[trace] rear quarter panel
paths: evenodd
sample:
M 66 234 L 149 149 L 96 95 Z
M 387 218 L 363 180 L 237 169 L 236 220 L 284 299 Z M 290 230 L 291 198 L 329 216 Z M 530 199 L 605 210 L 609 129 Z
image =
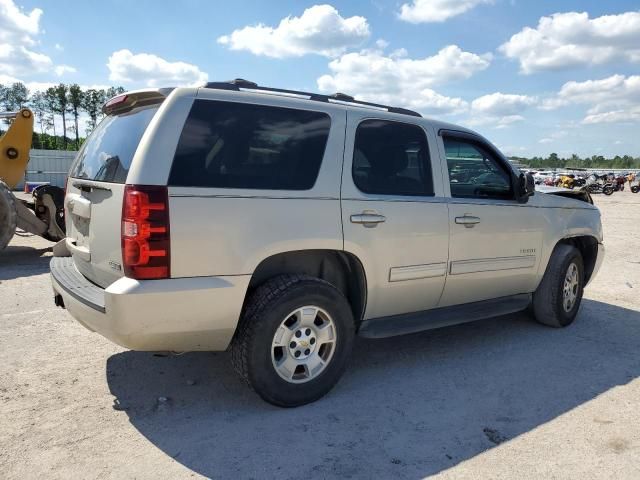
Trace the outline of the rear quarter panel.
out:
M 170 187 L 171 263 L 172 277 L 206 276 L 251 274 L 262 260 L 279 253 L 310 249 L 324 249 L 343 250 L 343 242 L 340 203 L 340 180 L 343 156 L 346 115 L 344 107 L 296 99 L 285 99 L 269 95 L 260 95 L 250 99 L 253 103 L 326 112 L 331 118 L 331 128 L 323 159 L 316 182 L 310 190 L 302 191 L 194 187 Z M 246 95 L 225 91 L 208 91 L 201 89 L 198 97 L 217 100 L 249 102 Z

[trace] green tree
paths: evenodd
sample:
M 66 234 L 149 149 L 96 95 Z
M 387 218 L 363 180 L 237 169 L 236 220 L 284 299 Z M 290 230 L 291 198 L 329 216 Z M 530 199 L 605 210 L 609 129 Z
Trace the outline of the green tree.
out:
M 30 101 L 30 105 L 33 111 L 37 121 L 40 128 L 40 135 L 38 141 L 40 148 L 44 148 L 45 121 L 45 117 L 47 114 L 48 107 L 44 92 L 36 92 L 31 96 Z
M 106 92 L 106 98 L 107 100 L 118 95 L 124 94 L 126 90 L 121 86 L 117 86 L 119 87 L 109 87 Z
M 67 130 L 66 119 L 66 115 L 69 111 L 69 100 L 68 95 L 69 89 L 67 85 L 61 83 L 53 89 L 55 97 L 55 103 L 56 113 L 60 114 L 62 118 L 63 130 L 62 134 L 63 146 L 63 150 L 67 150 L 67 138 L 66 134 Z
M 524 158 L 513 158 L 526 167 L 538 169 L 567 168 L 587 168 L 599 169 L 603 171 L 614 169 L 640 170 L 640 158 L 634 158 L 628 155 L 613 157 L 615 158 L 606 158 L 601 155 L 594 155 L 583 159 L 574 154 L 569 159 L 559 158 L 555 153 L 546 158 L 534 157 L 530 159 Z
M 24 84 L 20 82 L 14 83 L 7 89 L 5 103 L 7 110 L 18 110 L 25 106 L 28 100 L 29 96 L 29 92 L 27 88 Z
M 0 85 L 0 108 L 5 110 L 6 106 L 6 100 L 8 89 L 8 88 L 1 84 Z
M 72 115 L 73 113 L 74 120 L 75 142 L 76 149 L 80 148 L 79 147 L 79 134 L 78 119 L 81 107 L 82 107 L 84 96 L 83 92 L 79 85 L 75 84 L 69 86 L 68 101 Z
M 8 110 L 7 105 L 7 99 L 9 88 L 4 86 L 5 85 L 0 84 L 0 110 L 2 111 L 6 111 Z M 9 126 L 10 122 L 7 118 L 3 121 Z
M 92 131 L 96 126 L 98 122 L 98 118 L 101 113 L 102 106 L 105 102 L 106 94 L 104 90 L 89 89 L 85 92 L 82 107 L 89 117 L 89 131 Z
M 51 87 L 46 90 L 44 94 L 45 100 L 47 107 L 48 112 L 50 112 L 50 127 L 53 131 L 53 148 L 58 149 L 55 121 L 55 116 L 59 109 L 58 104 L 56 89 L 55 87 Z
M 45 142 L 45 148 L 50 149 L 57 149 L 57 139 L 55 135 L 55 119 L 53 113 L 47 113 L 44 118 L 44 128 L 45 132 L 51 131 L 52 129 L 54 133 L 53 137 L 47 134 L 47 138 Z
M 11 89 L 9 95 L 17 111 L 26 105 L 29 98 L 29 90 L 23 82 L 18 82 L 11 85 Z
M 0 103 L 5 111 L 16 111 L 23 107 L 27 102 L 29 95 L 28 90 L 24 84 L 20 82 L 17 82 L 7 87 L 0 85 Z M 5 119 L 5 124 L 10 125 L 12 120 L 10 119 Z

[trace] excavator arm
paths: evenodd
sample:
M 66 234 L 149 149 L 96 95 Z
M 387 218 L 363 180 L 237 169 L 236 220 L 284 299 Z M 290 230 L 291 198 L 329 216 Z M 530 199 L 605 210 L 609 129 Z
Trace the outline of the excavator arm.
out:
M 0 179 L 12 190 L 23 178 L 29 159 L 29 153 L 32 141 L 33 129 L 33 114 L 29 109 L 24 108 L 17 112 L 4 112 L 0 113 L 0 119 L 14 118 L 6 133 L 0 137 Z
M 64 238 L 65 232 L 63 203 L 64 199 L 64 191 L 57 186 L 45 185 L 37 188 L 33 193 L 32 202 L 16 198 L 12 191 L 23 178 L 28 164 L 33 132 L 33 113 L 26 107 L 17 112 L 6 112 L 0 113 L 0 119 L 13 119 L 6 133 L 0 137 L 0 250 L 4 249 L 12 238 L 17 227 L 23 230 L 43 237 L 52 241 L 58 241 Z

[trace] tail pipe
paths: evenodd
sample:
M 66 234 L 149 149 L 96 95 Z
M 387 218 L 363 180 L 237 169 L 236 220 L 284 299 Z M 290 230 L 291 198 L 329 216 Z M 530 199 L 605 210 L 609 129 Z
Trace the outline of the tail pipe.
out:
M 64 309 L 65 308 L 64 301 L 62 295 L 58 294 L 55 294 L 54 298 L 54 302 L 55 306 L 60 307 Z

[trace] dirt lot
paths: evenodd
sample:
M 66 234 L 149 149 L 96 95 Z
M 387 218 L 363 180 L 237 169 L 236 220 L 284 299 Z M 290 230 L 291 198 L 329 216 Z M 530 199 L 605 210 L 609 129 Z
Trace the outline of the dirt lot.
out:
M 358 340 L 350 367 L 333 393 L 313 405 L 287 411 L 266 405 L 236 378 L 227 353 L 163 357 L 123 350 L 80 326 L 63 310 L 54 308 L 48 275 L 49 242 L 20 234 L 0 258 L 0 477 L 7 479 L 44 478 L 305 478 L 421 478 L 433 475 L 443 478 L 640 478 L 640 196 L 625 192 L 595 199 L 603 213 L 607 258 L 597 279 L 588 289 L 577 324 L 558 331 L 536 325 L 520 314 L 408 336 L 376 341 Z

